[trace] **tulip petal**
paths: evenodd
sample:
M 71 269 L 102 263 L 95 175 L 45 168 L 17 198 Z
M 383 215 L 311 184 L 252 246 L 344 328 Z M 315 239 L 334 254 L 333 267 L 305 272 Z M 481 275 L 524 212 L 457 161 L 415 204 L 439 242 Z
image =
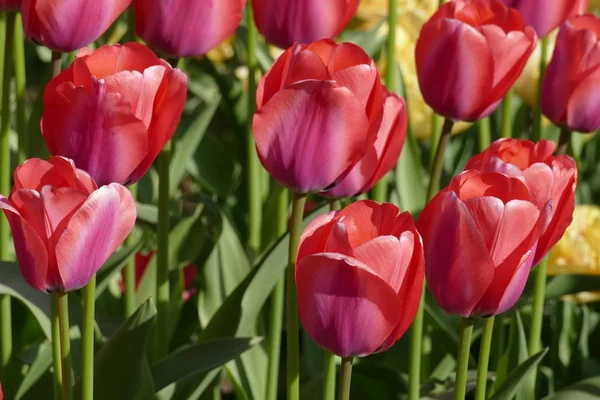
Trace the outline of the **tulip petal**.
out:
M 554 175 L 552 169 L 546 164 L 540 163 L 536 163 L 523 171 L 523 176 L 532 195 L 532 202 L 540 209 L 544 208 L 548 201 L 552 199 L 552 194 L 554 190 Z
M 514 306 L 522 294 L 523 292 L 533 264 L 533 258 L 536 252 L 535 245 L 531 250 L 524 255 L 519 263 L 519 266 L 512 277 L 499 303 L 495 314 L 500 314 L 505 312 Z
M 304 50 L 296 53 L 292 53 L 292 55 L 288 65 L 287 72 L 283 86 L 287 86 L 300 81 L 309 80 L 332 80 L 332 79 L 326 66 L 318 55 L 313 52 Z
M 307 333 L 321 346 L 342 357 L 366 355 L 376 351 L 400 321 L 401 315 L 398 311 L 402 306 L 399 298 L 393 289 L 385 282 L 370 272 L 366 266 L 354 259 L 331 253 L 323 253 L 303 258 L 297 266 L 296 281 L 297 286 L 300 318 Z
M 536 205 L 526 201 L 518 200 L 512 200 L 505 205 L 503 217 L 498 227 L 498 233 L 493 247 L 490 252 L 495 265 L 499 265 L 517 249 L 521 243 L 525 242 L 538 223 L 540 212 Z
M 154 52 L 146 46 L 135 42 L 131 42 L 123 45 L 118 45 L 104 46 L 100 47 L 81 60 L 88 69 L 90 76 L 94 76 L 98 79 L 102 79 L 118 73 L 125 70 L 130 71 L 135 71 L 142 73 L 148 68 L 160 64 L 160 60 Z M 77 75 L 75 75 L 75 82 L 79 83 L 77 79 Z
M 75 290 L 84 286 L 124 240 L 133 228 L 136 217 L 136 210 L 134 201 L 129 191 L 122 186 L 113 183 L 107 186 L 103 186 L 92 194 L 75 213 L 71 218 L 67 227 L 57 243 L 56 248 L 56 257 L 60 275 L 67 290 Z
M 493 249 L 497 239 L 499 227 L 502 221 L 504 213 L 504 203 L 499 199 L 494 197 L 484 196 L 464 200 L 464 204 L 468 209 L 477 228 L 482 238 L 486 248 L 489 253 Z
M 88 174 L 84 171 L 77 169 L 71 160 L 58 156 L 54 156 L 48 161 L 35 158 L 27 160 L 16 168 L 14 173 L 15 183 L 13 190 L 24 189 L 31 189 L 40 191 L 43 186 L 48 185 L 55 187 L 70 187 L 89 192 L 90 193 L 97 189 L 96 185 Z
M 326 214 L 318 216 L 309 223 L 304 230 L 300 238 L 298 247 L 297 258 L 297 262 L 307 255 L 324 252 L 327 238 L 332 229 L 331 222 L 340 211 L 332 211 Z
M 399 216 L 399 208 L 390 203 L 384 203 L 380 205 L 373 201 L 359 201 L 351 204 L 343 209 L 338 218 L 346 226 L 351 247 L 356 248 L 362 244 L 371 240 L 379 236 L 388 235 L 399 237 L 401 231 L 398 233 L 398 220 L 403 219 L 402 215 Z
M 582 132 L 593 132 L 600 128 L 600 97 L 598 94 L 600 78 L 600 66 L 595 71 L 579 82 L 577 86 L 572 91 L 571 95 L 568 99 L 567 110 L 567 117 L 566 124 L 572 130 Z

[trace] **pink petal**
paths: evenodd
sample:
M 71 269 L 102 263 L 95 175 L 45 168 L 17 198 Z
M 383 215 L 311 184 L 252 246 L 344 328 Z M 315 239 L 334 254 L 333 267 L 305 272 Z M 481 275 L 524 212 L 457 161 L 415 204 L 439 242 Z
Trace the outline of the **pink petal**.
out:
M 329 234 L 332 228 L 330 223 L 340 211 L 332 211 L 326 214 L 318 216 L 310 222 L 304 230 L 300 238 L 298 248 L 296 261 L 298 262 L 307 255 L 324 252 L 325 250 L 325 245 Z
M 495 312 L 496 315 L 507 311 L 514 306 L 522 294 L 523 292 L 532 267 L 533 267 L 533 258 L 536 251 L 535 245 L 529 252 L 525 253 L 520 262 L 520 265 L 515 272 L 506 289 L 498 305 L 498 308 Z
M 600 96 L 598 96 L 598 90 L 600 90 L 600 67 L 585 78 L 578 82 L 572 91 L 567 104 L 567 112 L 566 125 L 572 130 L 582 132 L 593 132 L 600 128 Z
M 491 253 L 496 241 L 499 227 L 503 218 L 505 205 L 501 200 L 493 197 L 484 196 L 482 197 L 475 197 L 464 201 L 465 206 L 467 207 L 476 226 L 483 240 L 486 250 Z
M 523 176 L 532 195 L 532 200 L 539 209 L 543 209 L 547 202 L 552 199 L 552 195 L 554 184 L 554 175 L 551 168 L 547 165 L 542 163 L 536 163 L 523 171 Z
M 380 236 L 387 235 L 392 235 L 398 237 L 402 231 L 398 230 L 400 220 L 404 219 L 399 210 L 396 206 L 390 203 L 384 203 L 380 205 L 376 202 L 367 200 L 357 202 L 353 203 L 343 209 L 339 216 L 339 220 L 346 226 L 351 247 L 355 248 L 368 241 Z
M 495 265 L 499 265 L 517 249 L 522 242 L 524 242 L 538 223 L 540 212 L 538 208 L 533 204 L 529 202 L 520 200 L 514 200 L 507 203 L 504 209 L 503 217 L 498 227 L 498 233 L 493 247 L 490 252 Z
M 48 161 L 37 159 L 29 159 L 17 167 L 14 172 L 15 184 L 12 191 L 25 188 L 40 191 L 43 186 L 48 185 L 55 187 L 69 187 L 85 191 L 90 193 L 97 189 L 96 184 L 87 173 L 76 168 L 72 160 L 58 156 L 54 156 Z

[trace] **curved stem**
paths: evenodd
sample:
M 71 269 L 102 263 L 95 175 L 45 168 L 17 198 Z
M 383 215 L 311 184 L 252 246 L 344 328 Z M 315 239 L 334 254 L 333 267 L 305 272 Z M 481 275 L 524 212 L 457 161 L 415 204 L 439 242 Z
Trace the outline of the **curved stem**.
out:
M 135 268 L 135 254 L 133 254 L 127 262 L 124 268 L 124 285 L 125 289 L 124 296 L 124 315 L 126 319 L 135 312 L 137 303 L 136 299 Z M 134 199 L 137 199 L 137 182 L 128 187 Z M 127 246 L 133 244 L 134 241 L 133 232 L 126 238 L 124 245 Z
M 572 135 L 571 131 L 568 128 L 564 127 L 561 130 L 561 131 L 556 152 L 557 154 L 558 155 L 567 154 L 570 141 Z
M 442 172 L 445 152 L 450 141 L 451 137 L 451 133 L 454 122 L 449 119 L 445 119 L 436 151 L 430 175 L 431 177 L 430 183 L 428 188 L 427 197 L 428 201 L 432 199 L 438 191 Z
M 490 124 L 491 124 L 489 117 L 487 117 L 478 121 L 478 133 L 479 139 L 478 137 L 479 151 L 484 152 L 491 143 L 491 128 Z
M 501 127 L 501 136 L 504 138 L 508 138 L 512 137 L 512 122 L 511 118 L 512 106 L 512 102 L 514 94 L 513 89 L 510 89 L 505 96 L 502 102 L 501 107 L 502 124 Z
M 60 326 L 58 308 L 58 299 L 57 294 L 52 294 L 50 298 L 51 308 L 51 323 L 52 343 L 53 365 L 54 372 L 53 376 L 54 390 L 54 399 L 57 400 L 62 399 L 62 388 L 63 384 L 62 365 L 61 345 L 60 336 Z
M 539 69 L 539 79 L 537 87 L 536 96 L 536 103 L 533 112 L 533 126 L 531 138 L 534 142 L 541 140 L 541 128 L 542 116 L 540 107 L 541 93 L 541 89 L 542 83 L 546 68 L 547 63 L 548 41 L 548 37 L 546 36 L 540 40 L 541 52 L 540 62 Z
M 286 284 L 287 288 L 286 314 L 287 330 L 287 400 L 299 400 L 299 323 L 297 294 L 295 282 L 295 266 L 299 240 L 301 235 L 303 214 L 307 195 L 295 193 L 294 195 L 292 211 L 292 223 L 290 232 L 289 247 L 289 253 Z
M 350 400 L 351 377 L 352 371 L 353 357 L 344 357 L 342 359 L 340 373 L 339 391 L 338 396 L 338 400 Z
M 461 326 L 459 348 L 457 363 L 457 368 L 455 388 L 455 400 L 464 400 L 466 395 L 466 387 L 471 340 L 473 328 L 473 320 L 469 318 L 463 318 L 461 322 Z
M 170 178 L 169 174 L 172 149 L 171 141 L 164 148 L 159 157 L 159 188 L 158 211 L 157 238 L 157 271 L 156 288 L 157 310 L 157 323 L 156 346 L 155 359 L 158 360 L 164 357 L 168 352 L 169 338 L 169 302 L 170 298 L 169 265 L 169 239 L 170 223 L 169 219 L 170 197 L 169 189 L 170 183 Z
M 477 379 L 475 396 L 475 400 L 486 400 L 486 390 L 488 370 L 491 347 L 491 343 L 494 326 L 494 316 L 485 319 L 481 339 L 480 350 L 477 374 Z
M 83 319 L 82 346 L 83 355 L 82 370 L 82 400 L 93 400 L 94 394 L 94 345 L 95 323 L 95 307 L 96 277 L 95 273 L 83 290 L 84 320 Z
M 59 318 L 60 336 L 61 365 L 62 373 L 62 390 L 63 400 L 72 400 L 72 376 L 70 356 L 70 330 L 68 304 L 68 293 L 56 293 L 57 303 L 57 309 Z

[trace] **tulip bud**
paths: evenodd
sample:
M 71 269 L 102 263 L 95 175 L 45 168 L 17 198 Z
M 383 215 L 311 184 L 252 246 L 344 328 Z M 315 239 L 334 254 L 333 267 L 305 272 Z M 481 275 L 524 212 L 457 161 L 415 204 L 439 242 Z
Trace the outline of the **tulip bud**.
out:
M 526 25 L 533 27 L 539 38 L 544 37 L 561 24 L 568 19 L 573 16 L 585 13 L 588 5 L 588 0 L 554 0 L 550 2 L 546 0 L 502 0 L 507 6 L 519 10 Z
M 418 309 L 422 293 L 423 277 L 423 252 L 421 239 L 408 212 L 400 213 L 397 207 L 388 203 L 381 204 L 371 201 L 358 201 L 341 210 L 317 217 L 304 231 L 299 243 L 296 271 L 296 280 L 300 318 L 307 333 L 320 346 L 341 357 L 362 356 L 386 350 L 400 338 L 412 322 Z
M 86 46 L 98 39 L 127 8 L 133 0 L 94 0 L 90 1 L 74 0 L 22 0 L 21 7 L 23 22 L 23 28 L 27 38 L 36 43 L 41 44 L 55 51 L 64 52 L 70 52 Z
M 135 43 L 123 45 L 111 45 L 103 46 L 92 52 L 83 50 L 70 67 L 63 71 L 46 86 L 43 97 L 44 109 L 41 124 L 41 131 L 50 153 L 73 159 L 77 166 L 87 171 L 100 186 L 112 182 L 130 184 L 139 180 L 147 171 L 164 146 L 174 134 L 182 113 L 187 93 L 187 77 L 182 71 L 172 68 L 166 61 L 159 59 L 148 47 Z
M 82 288 L 121 244 L 132 230 L 136 219 L 136 206 L 130 192 L 118 183 L 98 188 L 92 178 L 85 172 L 76 168 L 72 161 L 61 157 L 53 157 L 48 161 L 33 159 L 27 160 L 16 169 L 14 174 L 15 184 L 9 197 L 0 196 L 0 207 L 6 215 L 12 231 L 16 254 L 23 276 L 30 286 L 43 292 L 68 292 Z
M 534 196 L 523 181 L 499 173 L 468 170 L 454 177 L 449 186 L 436 195 L 420 214 L 417 226 L 423 238 L 426 264 L 425 270 L 428 286 L 439 305 L 446 312 L 464 317 L 497 315 L 508 310 L 515 304 L 522 293 L 534 260 L 538 240 L 546 220 L 546 208 L 540 210 L 536 204 Z
M 358 8 L 359 0 L 252 0 L 252 6 L 255 22 L 260 33 L 264 35 L 268 42 L 286 49 L 295 43 L 307 44 L 325 38 L 332 38 L 338 35 L 352 19 Z
M 148 45 L 161 52 L 173 57 L 194 57 L 203 55 L 218 45 L 229 36 L 234 33 L 240 23 L 246 0 L 174 0 L 168 1 L 146 0 L 136 0 L 134 4 L 136 27 L 136 32 Z
M 600 102 L 596 102 L 597 92 L 600 88 L 600 51 L 598 47 L 600 42 L 600 19 L 592 14 L 573 18 L 563 24 L 557 37 L 556 44 L 552 59 L 548 66 L 542 82 L 540 107 L 544 115 L 557 125 L 566 127 L 570 130 L 582 132 L 592 132 L 600 128 Z
M 508 8 L 499 0 L 456 0 L 443 5 L 423 27 L 416 45 L 416 62 L 419 85 L 425 101 L 439 114 L 447 118 L 464 121 L 477 120 L 490 115 L 495 109 L 523 70 L 530 55 L 535 48 L 537 39 L 533 29 L 525 26 L 518 11 Z

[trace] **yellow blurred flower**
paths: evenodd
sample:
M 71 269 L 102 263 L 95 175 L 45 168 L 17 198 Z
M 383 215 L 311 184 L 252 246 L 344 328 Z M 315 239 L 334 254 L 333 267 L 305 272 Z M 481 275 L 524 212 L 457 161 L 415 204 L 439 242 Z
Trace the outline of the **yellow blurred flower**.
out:
M 233 58 L 235 54 L 235 50 L 233 45 L 235 38 L 235 34 L 227 38 L 220 44 L 215 48 L 209 51 L 206 56 L 211 62 L 217 65 L 222 65 L 227 61 Z
M 589 12 L 593 12 L 597 9 L 600 8 L 600 0 L 589 0 L 588 10 Z

